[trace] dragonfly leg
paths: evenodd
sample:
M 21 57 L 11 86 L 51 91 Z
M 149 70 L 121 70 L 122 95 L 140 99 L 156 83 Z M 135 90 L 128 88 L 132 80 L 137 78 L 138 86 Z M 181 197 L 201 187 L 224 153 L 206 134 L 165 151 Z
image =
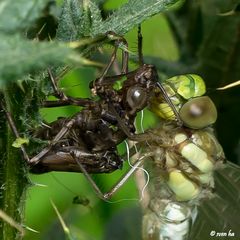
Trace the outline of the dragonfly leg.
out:
M 78 159 L 76 155 L 75 155 L 73 151 L 72 154 L 73 157 L 76 161 L 79 166 L 79 167 L 86 178 L 92 186 L 98 197 L 105 201 L 109 200 L 124 184 L 132 175 L 138 168 L 142 164 L 145 159 L 146 158 L 150 156 L 152 154 L 146 154 L 136 160 L 131 167 L 117 182 L 108 192 L 104 193 L 103 193 L 86 170 L 82 164 Z
M 129 56 L 127 48 L 128 50 L 128 44 L 125 38 L 111 31 L 107 33 L 108 38 L 116 38 L 115 43 L 115 48 L 117 49 L 123 45 L 124 47 L 124 49 L 122 49 L 122 68 L 121 72 L 122 74 L 126 74 L 128 71 L 128 62 Z M 116 56 L 115 57 L 116 59 Z
M 35 165 L 36 164 L 40 161 L 42 157 L 46 155 L 56 143 L 58 143 L 61 138 L 70 130 L 76 121 L 76 119 L 74 118 L 72 118 L 67 122 L 65 124 L 54 138 L 48 145 L 47 147 L 46 147 L 42 150 L 36 155 L 32 158 L 31 157 L 30 161 L 29 161 L 31 165 Z
M 142 66 L 144 61 L 143 62 L 143 57 L 142 46 L 143 48 L 142 40 L 143 38 L 141 32 L 141 26 L 139 23 L 138 30 L 138 55 L 139 65 Z
M 42 150 L 42 151 L 32 158 L 29 157 L 23 144 L 22 146 L 21 144 L 20 148 L 22 152 L 24 159 L 29 165 L 34 165 L 38 163 L 42 157 L 48 153 L 51 149 L 71 128 L 76 121 L 73 117 L 72 119 L 69 120 L 49 144 L 49 145 Z M 16 138 L 20 138 L 20 135 L 15 124 L 12 116 L 10 112 L 9 113 L 2 102 L 1 105 L 1 106 L 5 113 L 7 118 L 8 123 L 12 131 Z
M 125 133 L 129 140 L 136 141 L 138 142 L 151 140 L 151 135 L 147 133 L 141 133 L 137 134 L 130 132 L 129 128 L 120 117 L 116 110 L 114 106 L 109 102 L 109 108 L 111 111 L 113 115 L 116 119 L 121 130 Z
M 60 99 L 62 100 L 66 100 L 69 98 L 63 93 L 65 92 L 63 92 L 58 88 L 56 78 L 54 78 L 52 72 L 50 68 L 48 68 L 48 74 L 51 81 L 54 92 L 54 96 L 55 96 Z
M 129 55 L 127 50 L 124 50 L 122 52 L 122 69 L 121 73 L 124 74 L 126 74 L 128 71 L 128 67 Z M 128 49 L 128 44 L 125 38 L 124 39 L 122 36 L 121 41 L 124 45 L 126 49 Z
M 89 183 L 90 183 L 98 197 L 103 200 L 105 200 L 104 195 L 91 176 L 84 167 L 82 163 L 79 161 L 78 156 L 77 156 L 75 151 L 71 151 L 71 154 L 74 159 L 78 165 L 81 171 L 84 175 Z
M 125 49 L 122 50 L 122 66 L 121 73 L 123 74 L 127 74 L 128 70 L 128 65 L 129 55 L 127 50 L 128 48 L 128 44 L 124 37 L 118 35 L 113 32 L 109 32 L 106 34 L 109 39 L 113 39 L 115 42 L 115 46 L 111 58 L 109 62 L 98 79 L 96 80 L 98 81 L 93 81 L 93 85 L 97 87 L 98 86 L 102 87 L 100 86 L 105 82 L 105 78 L 109 70 L 112 66 L 114 62 L 116 59 L 116 55 L 118 48 L 123 44 Z M 42 105 L 45 107 L 53 107 L 71 105 L 75 105 L 80 106 L 87 107 L 94 104 L 94 103 L 91 99 L 85 98 L 73 98 L 66 95 L 59 89 L 57 85 L 57 81 L 54 77 L 50 69 L 48 69 L 49 78 L 50 78 L 54 92 L 54 96 L 55 96 L 60 100 L 56 101 L 44 101 Z
M 49 68 L 48 70 L 49 78 L 50 78 L 54 92 L 54 96 L 58 98 L 58 100 L 54 101 L 43 101 L 42 106 L 45 107 L 56 107 L 60 106 L 73 105 L 82 106 L 84 107 L 89 106 L 93 104 L 93 102 L 91 99 L 85 98 L 75 98 L 65 95 L 64 92 L 59 89 L 57 85 L 57 80 L 53 75 L 51 70 Z
M 24 146 L 22 145 L 21 144 L 20 148 L 23 154 L 24 160 L 30 165 L 34 165 L 38 163 L 43 156 L 47 154 L 56 143 L 69 131 L 76 121 L 76 120 L 77 119 L 73 118 L 69 120 L 49 144 L 49 145 L 42 150 L 42 151 L 32 158 L 30 159 L 28 155 Z M 1 106 L 3 110 L 4 111 L 9 125 L 12 131 L 16 138 L 20 138 L 20 135 L 15 124 L 12 116 L 10 112 L 8 111 L 7 110 L 2 102 L 1 101 Z
M 145 154 L 140 157 L 133 163 L 131 167 L 117 182 L 108 192 L 104 194 L 104 199 L 108 200 L 109 199 L 119 190 L 132 175 L 139 167 L 140 166 L 142 165 L 144 160 L 152 155 L 152 153 L 148 153 L 146 154 Z
M 65 106 L 72 105 L 85 107 L 89 107 L 94 105 L 94 101 L 90 99 L 86 98 L 79 98 L 67 97 L 67 99 L 62 99 L 54 101 L 43 101 L 41 105 L 43 106 L 41 107 L 49 107 L 47 108 L 54 107 Z
M 147 156 L 143 156 L 135 161 L 135 162 L 132 166 L 119 180 L 108 192 L 104 194 L 104 199 L 108 200 L 109 199 L 121 188 L 124 184 L 132 175 L 138 168 L 141 164 L 142 166 L 143 161 L 146 157 Z
M 183 123 L 180 117 L 179 113 L 174 105 L 171 100 L 163 86 L 160 82 L 157 82 L 157 86 L 160 90 L 162 93 L 165 100 L 170 107 L 174 113 L 175 116 L 177 120 L 178 125 L 181 126 L 183 125 Z
M 107 74 L 107 73 L 112 65 L 116 58 L 117 49 L 118 49 L 116 45 L 115 47 L 109 62 L 100 76 L 98 80 L 98 84 L 99 84 L 101 85 L 104 81 L 104 79 Z
M 124 45 L 124 48 L 127 50 L 122 50 L 122 67 L 121 72 L 122 74 L 126 74 L 128 71 L 128 63 L 129 55 L 127 49 L 128 49 L 128 45 L 126 40 L 122 37 L 117 35 L 113 32 L 108 32 L 110 33 L 107 33 L 108 38 L 116 38 L 114 50 L 112 54 L 109 62 L 98 79 L 93 83 L 94 86 L 98 85 L 100 86 L 104 83 L 106 75 L 116 59 L 116 55 L 117 51 L 121 45 Z

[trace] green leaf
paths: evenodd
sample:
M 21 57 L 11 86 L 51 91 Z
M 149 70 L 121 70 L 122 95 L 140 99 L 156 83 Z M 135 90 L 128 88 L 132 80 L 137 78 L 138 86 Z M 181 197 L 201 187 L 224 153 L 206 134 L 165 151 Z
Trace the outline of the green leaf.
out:
M 8 36 L 9 35 L 0 34 L 0 53 L 1 51 L 0 60 L 0 90 L 7 81 L 13 81 L 17 80 L 22 77 L 26 74 L 40 70 L 53 65 L 66 62 L 66 60 L 73 57 L 73 53 L 71 49 L 62 44 L 51 42 L 38 42 L 30 41 L 23 39 L 18 35 L 14 35 Z
M 104 33 L 108 31 L 114 31 L 115 33 L 123 35 L 135 26 L 139 24 L 150 17 L 158 13 L 162 12 L 166 10 L 179 0 L 147 0 L 149 1 L 143 0 L 129 0 L 129 2 L 125 4 L 115 12 L 107 19 L 101 24 L 96 25 L 92 30 L 92 35 L 95 36 Z
M 62 7 L 62 12 L 59 20 L 59 24 L 58 29 L 56 35 L 57 39 L 61 41 L 72 41 L 76 40 L 81 37 L 81 26 L 83 18 L 83 7 L 81 1 L 77 0 L 65 0 Z
M 29 139 L 27 138 L 22 138 L 21 137 L 17 138 L 13 143 L 12 146 L 16 148 L 20 148 L 23 144 L 29 144 Z
M 82 37 L 89 36 L 92 25 L 92 23 L 95 28 L 102 21 L 100 11 L 97 5 L 93 2 L 89 0 L 65 0 L 62 9 L 62 13 L 60 18 L 59 25 L 57 32 L 57 39 L 63 41 L 75 41 L 81 39 Z
M 2 0 L 0 3 L 0 31 L 7 33 L 12 33 L 18 31 L 20 31 L 28 27 L 40 16 L 41 12 L 41 11 L 46 5 L 49 1 L 50 0 L 31 0 L 33 1 L 25 0 Z
M 99 9 L 97 4 L 93 1 L 89 1 L 88 6 L 91 18 L 91 28 L 94 29 L 98 28 L 99 26 L 100 25 L 101 25 L 103 20 L 102 19 L 101 13 L 100 9 Z

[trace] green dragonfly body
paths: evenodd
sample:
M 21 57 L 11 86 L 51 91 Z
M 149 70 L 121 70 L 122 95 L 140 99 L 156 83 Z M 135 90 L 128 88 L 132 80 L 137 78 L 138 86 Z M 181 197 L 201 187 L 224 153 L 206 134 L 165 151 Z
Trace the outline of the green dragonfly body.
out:
M 211 127 L 199 130 L 186 129 L 164 121 L 159 127 L 149 132 L 151 139 L 147 141 L 149 145 L 148 149 L 152 154 L 148 161 L 146 159 L 146 167 L 150 174 L 150 182 L 148 188 L 150 197 L 150 201 L 143 220 L 144 232 L 144 239 L 164 239 L 163 237 L 169 237 L 169 239 L 187 239 L 191 225 L 192 217 L 192 212 L 199 203 L 204 199 L 213 197 L 214 185 L 214 180 L 213 175 L 215 170 L 224 167 L 224 154 L 220 145 L 214 135 Z M 162 238 L 157 237 L 162 235 Z
M 230 187 L 234 190 L 235 185 L 231 186 L 232 176 L 232 172 L 240 172 L 239 167 L 226 162 L 223 150 L 217 139 L 211 126 L 216 120 L 217 116 L 217 112 L 214 104 L 209 97 L 201 95 L 205 94 L 205 85 L 203 80 L 197 75 L 185 75 L 171 78 L 164 82 L 163 85 L 167 93 L 180 115 L 183 125 L 176 124 L 176 118 L 170 106 L 166 103 L 158 90 L 151 100 L 149 108 L 161 118 L 159 127 L 145 132 L 146 136 L 146 141 L 142 143 L 142 148 L 151 153 L 145 163 L 150 176 L 148 188 L 149 201 L 144 211 L 143 224 L 143 240 L 164 240 L 211 239 L 211 234 L 223 232 L 232 231 L 237 234 L 238 229 L 234 220 L 231 224 L 225 223 L 218 215 L 219 225 L 213 224 L 217 221 L 215 216 L 210 214 L 209 210 L 203 210 L 213 208 L 216 215 L 225 210 L 232 211 L 229 207 L 231 204 L 227 198 L 232 198 L 232 202 L 239 198 L 238 191 L 233 192 L 227 197 L 223 197 L 216 193 L 216 182 L 219 190 L 219 176 L 223 178 Z M 210 229 L 205 234 L 205 239 L 200 232 L 204 232 L 206 225 Z M 237 178 L 233 179 L 240 184 L 240 173 Z M 232 214 L 233 218 L 237 215 Z M 222 207 L 225 203 L 225 209 Z

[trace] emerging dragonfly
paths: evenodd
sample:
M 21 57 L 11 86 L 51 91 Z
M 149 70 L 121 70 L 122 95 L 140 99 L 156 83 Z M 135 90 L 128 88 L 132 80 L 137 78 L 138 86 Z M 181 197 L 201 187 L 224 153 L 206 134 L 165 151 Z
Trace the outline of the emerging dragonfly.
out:
M 164 100 L 161 92 L 156 88 L 149 102 L 150 109 L 162 118 L 159 127 L 147 130 L 141 134 L 128 137 L 137 143 L 138 149 L 142 149 L 140 156 L 133 165 L 131 173 L 144 162 L 145 166 L 149 173 L 150 179 L 148 186 L 147 206 L 144 210 L 143 225 L 143 240 L 158 240 L 167 239 L 171 240 L 198 239 L 209 239 L 213 236 L 231 234 L 227 236 L 239 237 L 240 232 L 238 227 L 239 217 L 239 204 L 240 196 L 239 192 L 240 176 L 240 168 L 226 161 L 222 148 L 215 136 L 213 129 L 210 125 L 216 121 L 217 111 L 212 101 L 206 96 L 202 96 L 205 92 L 205 85 L 203 80 L 197 75 L 190 74 L 188 75 L 174 77 L 163 82 L 163 87 L 174 105 L 185 126 L 176 125 L 176 117 L 170 106 Z M 130 176 L 129 171 L 114 188 L 115 192 Z M 223 217 L 218 216 L 223 213 Z
M 205 86 L 203 80 L 198 76 L 191 74 L 170 79 L 166 81 L 161 85 L 158 81 L 156 69 L 151 65 L 143 64 L 135 71 L 129 73 L 127 68 L 128 58 L 127 51 L 123 51 L 122 75 L 106 77 L 108 71 L 116 57 L 116 47 L 110 62 L 99 79 L 93 82 L 91 86 L 99 100 L 69 98 L 57 89 L 55 81 L 50 71 L 49 73 L 56 95 L 60 101 L 52 102 L 45 101 L 44 106 L 48 107 L 66 105 L 70 104 L 84 106 L 83 110 L 71 118 L 58 120 L 50 125 L 50 129 L 45 128 L 37 132 L 36 136 L 52 141 L 40 153 L 30 159 L 21 145 L 26 160 L 32 167 L 33 172 L 40 173 L 51 171 L 70 171 L 83 172 L 92 184 L 95 190 L 101 198 L 108 199 L 117 191 L 143 161 L 149 165 L 151 179 L 149 187 L 150 201 L 146 210 L 143 223 L 143 239 L 188 239 L 191 221 L 198 223 L 201 229 L 207 221 L 207 217 L 202 223 L 198 221 L 198 216 L 205 211 L 197 212 L 197 205 L 202 205 L 202 200 L 214 197 L 214 185 L 213 170 L 227 166 L 230 169 L 237 169 L 229 165 L 225 165 L 223 152 L 209 125 L 215 122 L 217 115 L 215 107 L 209 97 L 202 96 L 205 92 Z M 143 153 L 130 170 L 108 193 L 103 194 L 89 176 L 89 173 L 97 173 L 110 172 L 122 167 L 122 161 L 116 150 L 116 146 L 126 138 L 135 141 L 143 149 Z M 146 107 L 148 104 L 150 109 L 164 119 L 159 127 L 141 134 L 135 134 L 134 122 L 137 112 Z M 6 111 L 9 122 L 16 136 L 19 137 L 10 114 Z M 227 226 L 223 220 L 220 224 L 212 226 Z M 223 173 L 219 170 L 221 176 L 232 177 Z M 127 45 L 124 39 L 120 39 L 121 43 Z M 123 82 L 120 86 L 116 87 L 116 83 Z M 235 232 L 235 224 L 230 225 Z M 193 239 L 197 239 L 194 231 L 189 234 L 195 234 Z M 229 201 L 225 202 L 228 210 Z M 236 201 L 234 193 L 231 197 Z M 140 50 L 138 55 L 142 55 Z M 206 216 L 211 220 L 211 216 Z
M 144 210 L 143 227 L 143 239 L 149 240 L 172 239 L 209 239 L 216 234 L 232 232 L 237 237 L 240 233 L 236 220 L 239 220 L 238 213 L 239 213 L 238 204 L 240 199 L 238 187 L 230 181 L 236 181 L 240 183 L 239 167 L 226 162 L 222 148 L 215 137 L 213 128 L 208 126 L 216 121 L 217 113 L 214 105 L 208 97 L 200 95 L 205 93 L 204 83 L 199 76 L 193 75 L 187 75 L 170 78 L 163 85 L 171 100 L 179 111 L 179 113 L 184 122 L 186 127 L 179 127 L 174 122 L 168 121 L 175 118 L 171 110 L 161 99 L 161 93 L 159 96 L 155 95 L 150 101 L 150 109 L 162 118 L 159 128 L 146 131 L 144 135 L 147 144 L 141 141 L 137 144 L 144 145 L 147 160 L 145 160 L 146 168 L 149 169 L 150 181 L 148 188 L 149 200 L 148 207 Z M 222 191 L 230 192 L 226 196 L 218 193 Z M 182 106 L 182 99 L 190 99 L 185 103 Z M 222 213 L 224 217 L 215 217 Z M 232 207 L 235 202 L 236 207 Z

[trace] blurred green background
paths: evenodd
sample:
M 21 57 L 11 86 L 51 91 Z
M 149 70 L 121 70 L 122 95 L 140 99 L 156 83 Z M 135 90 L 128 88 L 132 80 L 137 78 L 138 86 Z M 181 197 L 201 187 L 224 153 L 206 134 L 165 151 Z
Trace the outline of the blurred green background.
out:
M 113 236 L 109 238 L 106 229 L 112 229 L 114 233 L 121 228 L 122 221 L 126 221 L 125 224 L 129 229 L 125 229 L 131 236 L 131 230 L 133 234 L 129 239 L 140 239 L 140 221 L 131 221 L 132 218 L 137 217 L 139 213 L 135 210 L 139 205 L 139 198 L 133 176 L 113 198 L 110 203 L 104 202 L 98 198 L 89 184 L 83 175 L 76 173 L 61 173 L 53 172 L 48 174 L 38 175 L 30 175 L 33 186 L 28 188 L 26 207 L 26 226 L 40 232 L 36 233 L 29 231 L 26 232 L 25 240 L 52 239 L 65 239 L 63 231 L 56 214 L 54 211 L 50 201 L 53 201 L 76 239 L 85 240 L 102 240 L 115 239 Z M 163 15 L 157 15 L 142 24 L 143 46 L 143 51 L 144 55 L 153 56 L 172 61 L 178 59 L 178 51 L 165 18 Z M 235 125 L 230 126 L 233 119 L 236 124 L 239 113 L 237 106 L 228 107 L 224 104 L 230 96 L 238 96 L 239 89 L 235 88 L 224 92 L 216 92 L 212 91 L 212 96 L 219 107 L 219 119 L 217 123 L 218 135 L 221 142 L 227 152 L 229 159 L 236 162 L 236 156 L 239 156 L 239 151 L 233 152 L 233 147 L 238 136 L 232 141 Z M 88 97 L 90 94 L 88 87 L 89 82 L 96 78 L 99 73 L 95 68 L 91 67 L 80 68 L 69 73 L 61 80 L 60 85 L 68 95 L 82 97 Z M 77 107 L 62 107 L 54 109 L 42 109 L 41 114 L 46 120 L 50 122 L 56 119 L 60 116 L 69 116 L 79 110 Z M 113 173 L 94 176 L 94 178 L 103 191 L 108 189 L 120 178 L 127 166 L 126 162 L 124 169 Z M 137 52 L 137 29 L 134 29 L 125 36 L 129 44 L 130 51 Z M 107 10 L 115 9 L 119 6 L 128 1 L 112 0 L 104 2 L 104 8 Z M 89 205 L 86 206 L 73 204 L 72 201 L 75 196 L 89 199 Z M 154 118 L 146 114 L 144 118 L 144 128 L 154 127 Z M 112 219 L 118 216 L 120 220 L 116 222 Z M 137 222 L 138 226 L 132 226 L 131 222 Z M 137 236 L 134 230 L 139 229 Z M 127 218 L 120 218 L 124 214 Z M 123 145 L 120 150 L 124 151 Z

